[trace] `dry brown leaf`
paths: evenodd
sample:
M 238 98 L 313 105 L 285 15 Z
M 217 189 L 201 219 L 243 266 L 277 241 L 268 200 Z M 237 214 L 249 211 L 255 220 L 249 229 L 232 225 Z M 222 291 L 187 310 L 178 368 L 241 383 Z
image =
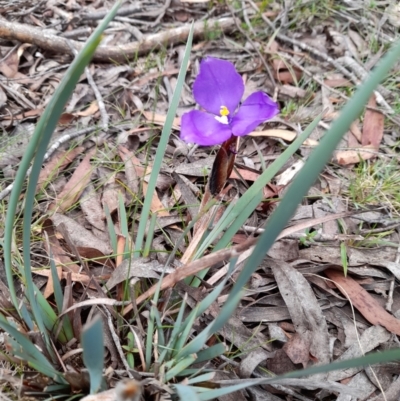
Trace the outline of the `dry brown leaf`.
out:
M 350 126 L 350 130 L 359 143 L 361 143 L 362 139 L 362 133 L 358 125 L 358 121 L 354 121 Z M 351 146 L 350 144 L 349 146 Z
M 107 232 L 106 221 L 106 217 L 103 209 L 101 203 L 99 193 L 95 189 L 93 184 L 89 183 L 84 190 L 79 200 L 80 206 L 83 213 L 86 219 L 92 226 L 101 231 Z
M 248 135 L 258 137 L 273 137 L 282 139 L 288 142 L 291 142 L 295 140 L 297 136 L 296 132 L 292 131 L 285 130 L 279 129 L 268 129 L 270 130 L 259 131 L 255 131 Z M 303 143 L 303 145 L 310 146 L 316 146 L 318 145 L 318 141 L 311 139 L 307 138 Z
M 15 115 L 7 115 L 3 117 L 1 117 L 5 120 L 22 120 L 28 118 L 33 118 L 38 117 L 42 114 L 43 110 L 44 109 L 39 108 L 38 109 L 34 109 L 26 111 L 22 113 Z
M 166 115 L 157 114 L 152 112 L 143 111 L 142 113 L 147 120 L 152 123 L 156 125 L 161 125 L 162 127 L 165 123 L 166 119 Z M 181 118 L 178 117 L 174 118 L 172 127 L 176 130 L 180 130 L 180 119 Z
M 295 326 L 297 334 L 301 336 L 302 349 L 309 343 L 309 352 L 316 358 L 319 363 L 329 363 L 329 337 L 327 325 L 325 318 L 310 285 L 303 275 L 286 262 L 282 261 L 272 261 L 271 267 L 281 294 L 289 310 L 290 315 Z M 296 346 L 290 351 L 290 356 L 302 361 L 303 365 L 307 362 L 304 359 L 305 349 L 298 353 L 298 348 L 299 342 L 296 342 Z
M 129 152 L 131 151 L 120 145 L 118 148 L 119 154 L 121 158 L 125 164 L 125 175 L 127 180 L 127 184 L 133 195 L 134 194 L 138 194 L 139 190 L 139 179 L 138 174 L 133 162 L 132 158 L 135 157 L 133 152 Z
M 307 91 L 301 88 L 291 85 L 281 85 L 279 92 L 280 96 L 285 96 L 294 99 L 302 99 L 306 97 L 307 95 Z
M 77 201 L 89 182 L 91 178 L 92 172 L 92 167 L 89 161 L 96 151 L 94 148 L 93 150 L 86 155 L 82 161 L 75 170 L 70 179 L 65 186 L 60 194 L 57 195 L 57 200 L 50 205 L 50 209 L 53 210 L 58 207 L 65 211 Z
M 50 219 L 46 219 L 43 225 L 43 229 L 47 234 L 48 241 L 45 241 L 45 245 L 48 253 L 51 251 L 54 262 L 56 266 L 58 276 L 60 280 L 63 278 L 62 271 L 62 266 L 64 266 L 70 271 L 74 272 L 78 272 L 80 268 L 67 256 L 65 250 L 61 246 L 56 236 L 53 224 Z M 53 278 L 50 270 L 47 269 L 49 280 L 48 280 L 43 294 L 45 298 L 49 297 L 54 293 Z
M 255 172 L 250 171 L 245 169 L 237 169 L 237 173 L 234 169 L 232 172 L 230 176 L 231 179 L 239 179 L 243 178 L 244 180 L 251 181 L 255 181 L 259 178 L 260 174 Z
M 353 164 L 358 163 L 362 160 L 368 160 L 375 157 L 377 155 L 372 152 L 367 152 L 362 150 L 374 150 L 374 146 L 368 145 L 370 146 L 361 147 L 357 150 L 340 151 L 336 152 L 335 157 L 338 164 L 343 165 Z
M 69 113 L 63 113 L 60 118 L 58 122 L 58 124 L 63 125 L 67 125 L 74 121 L 76 118 L 77 117 L 73 114 Z
M 97 249 L 96 248 L 86 247 L 78 247 L 80 246 L 76 247 L 76 248 L 79 254 L 82 258 L 91 259 L 93 259 L 93 262 L 96 263 L 107 266 L 114 270 L 115 266 L 112 260 Z
M 115 174 L 112 174 L 109 178 L 107 182 L 104 186 L 101 200 L 103 207 L 107 206 L 108 210 L 111 215 L 116 212 L 119 208 L 119 193 L 121 193 L 123 199 L 124 197 L 124 188 L 117 182 Z
M 324 80 L 324 84 L 332 88 L 345 87 L 351 87 L 353 86 L 352 82 L 345 78 L 331 78 L 333 79 L 328 79 Z
M 121 150 L 120 154 L 123 161 L 125 161 L 128 156 L 131 160 L 138 176 L 143 178 L 151 173 L 151 166 L 147 166 L 145 169 L 142 165 L 142 162 L 132 153 L 128 152 L 130 151 L 125 152 L 126 149 L 120 146 L 120 150 Z
M 54 286 L 53 275 L 51 274 L 49 274 L 45 289 L 43 293 L 43 295 L 46 299 L 50 297 L 54 292 Z M 62 275 L 62 269 L 60 266 L 56 266 L 57 275 L 59 282 L 63 278 Z
M 82 111 L 75 113 L 78 116 L 85 117 L 90 116 L 94 114 L 99 110 L 99 106 L 98 105 L 97 100 L 94 100 L 89 106 L 88 108 Z
M 158 261 L 147 258 L 135 258 L 130 259 L 126 259 L 120 263 L 112 273 L 106 285 L 106 289 L 110 290 L 119 284 L 134 277 L 152 278 L 159 279 L 161 273 L 163 272 L 164 266 L 159 263 Z M 175 269 L 169 268 L 168 267 L 165 272 L 170 273 Z
M 7 57 L 3 59 L 0 63 L 0 72 L 7 78 L 14 78 L 18 72 L 19 64 L 19 57 L 17 49 L 14 49 L 13 51 L 9 53 Z
M 287 84 L 297 83 L 303 74 L 296 66 L 290 66 L 286 63 L 280 58 L 274 58 L 272 62 L 273 66 L 273 73 L 276 79 L 282 83 Z
M 329 269 L 324 272 L 335 284 L 341 293 L 342 292 L 346 297 L 348 296 L 353 305 L 371 324 L 383 326 L 389 331 L 398 335 L 400 335 L 400 321 L 390 314 L 365 290 L 353 279 L 350 276 L 344 277 L 343 272 L 333 269 Z
M 163 71 L 151 72 L 142 76 L 139 80 L 135 81 L 134 82 L 135 86 L 142 87 L 146 86 L 149 82 L 155 79 L 159 78 L 163 76 L 175 75 L 179 73 L 179 69 L 169 69 L 171 70 Z M 176 17 L 176 13 L 174 13 L 174 17 Z
M 77 147 L 69 151 L 58 151 L 54 153 L 49 161 L 45 163 L 40 173 L 38 181 L 38 185 L 37 189 L 50 179 L 48 177 L 54 177 L 58 176 L 59 172 L 65 169 L 77 156 L 81 155 L 84 150 L 84 147 Z
M 278 349 L 275 354 L 274 358 L 267 359 L 266 364 L 267 369 L 278 375 L 287 373 L 293 371 L 297 369 L 297 366 L 292 362 L 283 349 Z
M 216 196 L 221 192 L 225 185 L 232 172 L 236 157 L 238 146 L 238 137 L 232 135 L 230 138 L 222 143 L 215 157 L 212 167 L 211 171 L 208 178 L 208 187 L 210 191 L 211 195 Z
M 70 238 L 73 242 L 76 247 L 94 248 L 101 252 L 103 255 L 107 255 L 111 254 L 113 250 L 111 246 L 107 240 L 107 242 L 100 239 L 72 218 L 63 215 L 55 212 L 51 219 L 53 223 L 56 228 L 61 224 L 63 224 L 65 229 L 68 231 Z
M 371 146 L 376 149 L 379 149 L 380 144 L 383 137 L 384 125 L 384 116 L 381 112 L 367 108 L 364 118 L 362 137 L 362 142 L 361 142 L 363 146 Z M 375 95 L 372 95 L 368 103 L 368 107 L 376 107 L 376 100 Z
M 46 219 L 43 225 L 43 229 L 47 234 L 51 248 L 56 265 L 65 266 L 67 271 L 75 272 L 79 272 L 80 268 L 77 264 L 73 263 L 71 259 L 67 255 L 65 251 L 61 246 L 58 240 L 56 235 L 55 228 L 51 219 Z
M 160 217 L 167 216 L 171 215 L 169 213 L 164 206 L 158 196 L 157 191 L 154 191 L 152 196 L 150 210 L 154 213 L 158 213 L 156 214 Z M 147 182 L 143 182 L 143 193 L 144 197 L 146 197 L 148 186 Z
M 71 280 L 75 282 L 79 282 L 83 284 L 89 285 L 92 280 L 90 277 L 85 274 L 70 272 L 62 272 L 62 279 L 67 279 L 67 275 L 71 275 Z M 51 276 L 51 271 L 48 269 L 40 269 L 38 270 L 33 270 L 33 273 L 38 275 L 41 276 L 50 278 Z M 106 275 L 100 277 L 96 277 L 96 279 L 104 279 L 104 280 L 108 279 L 110 275 L 106 273 Z M 94 289 L 98 288 L 92 283 L 89 287 L 93 289 Z
M 116 262 L 116 266 L 118 266 L 121 264 L 124 259 L 124 254 L 126 243 L 126 237 L 121 234 L 117 234 L 117 249 Z
M 310 358 L 310 349 L 311 341 L 310 336 L 305 336 L 295 333 L 284 345 L 282 349 L 284 350 L 290 359 L 294 364 L 302 364 L 305 369 Z

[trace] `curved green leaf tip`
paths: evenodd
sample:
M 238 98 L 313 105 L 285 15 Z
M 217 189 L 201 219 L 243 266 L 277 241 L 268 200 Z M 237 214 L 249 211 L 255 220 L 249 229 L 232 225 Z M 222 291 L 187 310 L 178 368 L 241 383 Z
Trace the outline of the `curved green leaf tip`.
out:
M 81 338 L 81 343 L 83 350 L 83 361 L 89 373 L 90 379 L 90 393 L 93 394 L 100 390 L 102 382 L 102 376 L 104 364 L 104 353 L 103 330 L 102 318 L 98 314 L 92 321 L 86 324 L 83 330 Z

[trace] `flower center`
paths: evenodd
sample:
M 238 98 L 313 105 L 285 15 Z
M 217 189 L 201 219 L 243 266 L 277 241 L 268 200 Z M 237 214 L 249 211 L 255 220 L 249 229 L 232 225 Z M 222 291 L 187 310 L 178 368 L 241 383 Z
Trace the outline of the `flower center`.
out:
M 227 125 L 229 124 L 229 118 L 228 120 L 229 112 L 229 111 L 226 106 L 222 105 L 220 108 L 220 116 L 215 116 L 215 119 L 221 123 Z
M 223 116 L 227 116 L 229 115 L 229 111 L 226 106 L 223 106 L 223 104 L 220 108 L 220 115 Z

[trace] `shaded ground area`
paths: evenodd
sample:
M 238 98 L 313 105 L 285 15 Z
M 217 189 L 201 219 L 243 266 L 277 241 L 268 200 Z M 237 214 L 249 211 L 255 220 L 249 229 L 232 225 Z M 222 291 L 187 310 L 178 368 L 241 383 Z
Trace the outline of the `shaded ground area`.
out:
M 279 115 L 239 142 L 234 170 L 223 192 L 223 202 L 216 206 L 214 219 L 218 219 L 230 203 L 235 202 L 260 175 L 317 116 L 323 115 L 316 130 L 264 191 L 264 200 L 233 239 L 232 246 L 244 244 L 236 271 L 223 293 L 193 326 L 201 332 L 219 312 L 236 277 L 252 249 L 251 236 L 257 236 L 296 173 L 347 100 L 398 37 L 400 9 L 396 2 L 340 1 L 170 1 L 126 1 L 105 34 L 95 59 L 85 71 L 58 125 L 39 180 L 32 229 L 32 265 L 35 269 L 35 283 L 49 301 L 55 298 L 48 257 L 51 250 L 66 291 L 64 309 L 84 300 L 103 297 L 96 280 L 113 300 L 123 299 L 122 283 L 127 277 L 125 247 L 132 248 L 142 203 L 159 138 L 176 83 L 191 20 L 196 21 L 195 41 L 179 108 L 151 206 L 156 228 L 143 258 L 132 263 L 129 274 L 140 315 L 134 319 L 130 307 L 119 311 L 137 331 L 135 341 L 128 337 L 126 327 L 116 318 L 106 324 L 108 381 L 111 387 L 126 375 L 128 365 L 138 380 L 144 380 L 142 352 L 150 302 L 145 302 L 168 260 L 168 274 L 180 270 L 179 280 L 194 274 L 190 243 L 210 221 L 204 222 L 183 238 L 182 231 L 197 215 L 217 147 L 196 147 L 179 140 L 180 115 L 196 107 L 191 88 L 203 57 L 212 56 L 233 62 L 246 83 L 245 96 L 261 89 L 276 99 L 282 109 Z M 208 385 L 219 386 L 221 380 L 238 380 L 280 374 L 320 363 L 360 356 L 370 351 L 397 348 L 400 326 L 399 181 L 398 163 L 400 95 L 399 63 L 370 99 L 364 113 L 355 121 L 325 170 L 249 284 L 233 319 L 208 343 L 225 342 L 227 352 L 198 369 L 215 368 L 217 373 Z M 1 231 L 16 170 L 35 126 L 76 52 L 112 6 L 112 2 L 68 0 L 64 1 L 26 1 L 0 2 L 0 105 Z M 397 400 L 400 396 L 399 364 L 333 372 L 323 376 L 269 386 L 260 386 L 219 399 L 251 400 L 385 400 Z M 229 250 L 219 258 L 198 265 L 210 269 L 197 289 L 175 279 L 165 282 L 163 296 L 158 306 L 167 324 L 173 326 L 180 301 L 185 293 L 192 308 L 225 276 Z M 23 392 L 41 391 L 48 383 L 14 358 L 11 362 L 4 356 L 5 390 L 22 388 Z M 86 388 L 88 382 L 75 380 L 83 367 L 78 340 L 56 348 L 76 392 Z M 71 314 L 77 340 L 84 322 L 95 310 L 77 309 Z M 145 388 L 146 399 L 163 399 L 169 391 L 155 380 Z M 19 259 L 21 225 L 15 225 L 15 259 Z M 358 389 L 357 395 L 346 393 L 345 386 Z M 2 309 L 8 295 L 3 287 Z M 26 370 L 25 381 L 15 379 Z M 169 257 L 177 244 L 176 257 Z M 7 340 L 3 340 L 3 349 L 7 352 Z

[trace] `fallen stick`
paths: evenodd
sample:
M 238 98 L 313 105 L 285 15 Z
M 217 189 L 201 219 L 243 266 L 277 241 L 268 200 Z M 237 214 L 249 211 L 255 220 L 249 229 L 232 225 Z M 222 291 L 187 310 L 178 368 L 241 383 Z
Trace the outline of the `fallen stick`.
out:
M 185 24 L 185 25 L 154 34 L 145 35 L 141 41 L 133 42 L 117 46 L 99 46 L 96 51 L 93 60 L 97 61 L 106 62 L 114 61 L 119 62 L 125 62 L 129 59 L 133 58 L 138 54 L 144 54 L 161 48 L 166 45 L 181 43 L 185 42 L 188 36 L 190 30 L 191 24 Z M 41 29 L 29 25 L 12 22 L 0 18 L 0 39 L 17 40 L 23 43 L 29 43 L 53 52 L 73 55 L 72 47 L 79 51 L 84 46 L 83 42 L 75 41 L 51 34 Z M 219 19 L 212 19 L 205 21 L 198 21 L 194 23 L 194 37 L 199 39 L 204 38 L 207 33 L 214 30 L 218 30 L 226 33 L 235 30 L 235 23 L 233 18 L 221 18 Z

